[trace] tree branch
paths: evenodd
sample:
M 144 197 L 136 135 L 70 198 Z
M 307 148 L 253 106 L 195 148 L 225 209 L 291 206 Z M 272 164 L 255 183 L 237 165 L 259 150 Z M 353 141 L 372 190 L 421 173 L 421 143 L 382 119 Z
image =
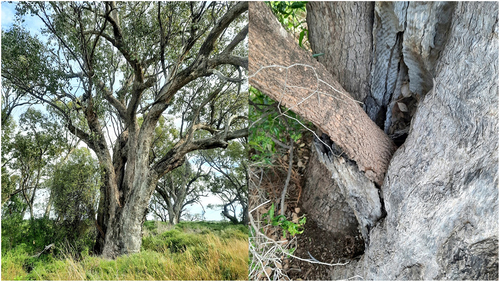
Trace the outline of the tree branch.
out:
M 381 185 L 393 154 L 396 148 L 392 141 L 368 116 L 358 104 L 341 86 L 324 66 L 313 58 L 311 54 L 300 48 L 293 37 L 286 32 L 269 9 L 264 3 L 252 2 L 250 7 L 249 24 L 253 27 L 249 31 L 249 52 L 252 59 L 249 63 L 250 74 L 249 79 L 250 84 L 296 113 L 315 124 L 346 152 L 348 157 L 356 162 L 359 170 L 365 172 L 367 178 Z
M 233 39 L 231 42 L 224 50 L 221 54 L 230 54 L 239 43 L 244 40 L 248 33 L 248 23 Z
M 229 64 L 242 67 L 248 70 L 248 57 L 244 57 L 233 55 L 225 54 L 221 54 L 212 58 L 208 59 L 208 65 L 212 68 L 224 64 Z
M 248 10 L 248 1 L 244 1 L 238 3 L 234 6 L 221 18 L 219 20 L 209 34 L 203 43 L 198 54 L 198 57 L 207 57 L 213 51 L 216 42 L 219 37 L 225 28 L 227 28 L 232 21 L 236 18 L 243 13 Z
M 105 99 L 117 110 L 120 116 L 123 120 L 128 121 L 127 114 L 127 110 L 123 104 L 117 99 L 113 96 L 113 94 L 105 85 L 101 80 L 98 80 L 98 85 L 101 91 L 103 91 Z

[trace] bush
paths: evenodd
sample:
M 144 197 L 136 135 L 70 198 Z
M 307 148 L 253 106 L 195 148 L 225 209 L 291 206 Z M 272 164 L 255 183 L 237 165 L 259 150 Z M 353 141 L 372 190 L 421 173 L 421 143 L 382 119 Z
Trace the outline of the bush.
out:
M 42 251 L 48 245 L 54 243 L 56 247 L 50 252 L 55 255 L 72 255 L 75 259 L 80 259 L 92 249 L 95 241 L 95 231 L 90 223 L 79 224 L 78 228 L 72 225 L 65 225 L 65 222 L 57 223 L 53 220 L 44 218 L 40 218 L 31 220 L 21 220 L 20 217 L 10 217 L 2 220 L 1 224 L 2 228 L 2 258 L 7 252 L 11 252 L 15 249 L 19 252 L 20 250 L 30 256 L 34 255 Z M 46 257 L 49 254 L 43 253 L 40 258 Z

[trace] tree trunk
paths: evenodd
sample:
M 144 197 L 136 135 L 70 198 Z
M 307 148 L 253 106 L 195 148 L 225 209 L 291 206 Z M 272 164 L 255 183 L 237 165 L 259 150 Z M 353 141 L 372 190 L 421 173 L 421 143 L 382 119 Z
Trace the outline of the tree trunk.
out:
M 308 6 L 308 24 L 314 53 L 325 52 L 325 57 L 318 58 L 329 69 L 345 74 L 353 71 L 345 68 L 351 57 L 335 62 L 322 48 L 337 44 L 348 50 L 374 46 L 369 79 L 370 90 L 365 99 L 365 111 L 389 135 L 407 134 L 390 163 L 385 180 L 381 188 L 381 203 L 385 208 L 386 216 L 379 219 L 368 233 L 369 241 L 359 262 L 336 268 L 330 274 L 332 279 L 347 279 L 346 272 L 361 276 L 366 280 L 468 280 L 473 279 L 498 280 L 498 2 L 376 2 L 373 14 L 359 15 L 354 30 L 363 30 L 366 23 L 373 22 L 373 41 L 355 47 L 347 43 L 352 41 L 338 27 L 349 21 L 349 11 L 359 11 L 359 3 L 322 3 L 310 2 Z M 329 212 L 341 210 L 338 199 L 347 194 L 339 188 L 329 188 L 303 192 L 310 209 L 329 205 Z M 343 228 L 338 221 L 332 222 L 331 218 L 339 218 L 333 213 L 323 221 L 332 229 L 353 228 L 348 223 Z M 324 162 L 328 171 L 322 173 L 330 175 L 348 167 L 348 163 L 331 165 Z M 343 173 L 331 186 L 340 185 L 350 176 L 360 180 L 354 173 Z M 358 214 L 363 208 L 353 208 L 352 213 L 360 223 Z M 321 210 L 307 213 L 312 217 L 320 218 Z M 360 73 L 365 71 L 365 65 L 359 65 Z M 348 51 L 336 49 L 338 55 Z M 340 217 L 349 218 L 349 211 L 344 210 L 347 214 Z
M 402 47 L 403 58 L 408 68 L 410 91 L 421 96 L 407 139 L 395 155 L 388 171 L 387 181 L 382 188 L 387 214 L 385 220 L 369 234 L 371 243 L 361 264 L 364 279 L 383 280 L 399 279 L 406 280 L 498 280 L 498 60 L 498 2 L 409 2 L 406 7 L 393 8 L 385 13 L 403 15 L 405 20 Z
M 237 218 L 236 216 L 231 215 L 229 211 L 228 210 L 228 206 L 232 205 L 232 203 L 236 200 L 233 200 L 233 201 L 229 203 L 224 205 L 223 208 L 222 214 L 234 224 L 236 224 L 240 223 Z
M 391 139 L 370 119 L 359 105 L 342 87 L 322 64 L 318 63 L 310 54 L 300 48 L 294 41 L 293 37 L 287 33 L 264 3 L 252 2 L 250 6 L 249 19 L 250 23 L 249 36 L 249 83 L 277 101 L 313 123 L 332 138 L 334 142 L 342 148 L 349 158 L 356 162 L 359 170 L 365 173 L 368 178 L 381 186 L 389 163 L 395 150 L 395 146 Z
M 384 214 L 383 208 L 378 189 L 360 173 L 355 168 L 350 162 L 335 156 L 330 152 L 324 149 L 318 141 L 312 145 L 312 157 L 309 162 L 304 196 L 303 206 L 310 218 L 329 232 L 345 237 L 355 237 L 360 233 L 367 244 L 369 231 Z M 372 51 L 373 41 L 374 2 L 307 2 L 307 19 L 309 31 L 309 39 L 313 53 L 325 53 L 317 58 L 339 82 L 356 100 L 363 101 L 371 96 Z M 335 246 L 340 250 L 346 246 Z M 328 139 L 328 135 L 321 138 Z M 314 199 L 323 199 L 318 201 Z
M 174 225 L 180 222 L 181 212 L 182 207 L 182 203 L 174 202 L 169 210 L 169 223 L 173 225 Z
M 336 2 L 315 1 L 307 3 L 307 18 L 309 34 L 309 41 L 314 54 L 325 53 L 316 59 L 323 64 L 332 75 L 353 98 L 359 101 L 364 101 L 369 96 L 371 84 L 372 48 L 373 37 L 372 35 L 374 11 L 374 2 Z
M 248 225 L 249 223 L 248 204 L 244 205 L 242 213 L 243 213 L 242 219 L 241 223 L 244 225 Z

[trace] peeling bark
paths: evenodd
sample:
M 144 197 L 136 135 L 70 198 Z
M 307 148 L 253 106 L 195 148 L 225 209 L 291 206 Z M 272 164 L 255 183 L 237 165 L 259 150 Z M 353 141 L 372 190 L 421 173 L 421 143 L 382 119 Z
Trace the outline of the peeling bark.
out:
M 380 194 L 386 213 L 368 230 L 369 242 L 360 261 L 332 270 L 331 279 L 346 279 L 357 274 L 367 280 L 498 280 L 498 2 L 391 2 L 376 2 L 373 35 L 374 52 L 370 94 L 365 103 L 369 115 L 391 135 L 402 129 L 406 130 L 407 137 L 392 159 Z M 347 163 L 329 167 L 330 174 L 337 170 L 342 175 L 334 180 L 349 182 Z M 358 221 L 362 207 L 350 203 Z M 356 191 L 354 186 L 345 191 Z

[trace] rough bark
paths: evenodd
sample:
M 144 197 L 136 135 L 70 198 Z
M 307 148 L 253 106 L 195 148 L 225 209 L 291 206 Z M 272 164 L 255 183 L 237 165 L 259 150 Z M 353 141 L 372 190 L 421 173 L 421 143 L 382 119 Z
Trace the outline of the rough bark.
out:
M 307 220 L 311 219 L 315 221 L 320 228 L 336 233 L 343 237 L 348 236 L 354 237 L 357 233 L 359 225 L 353 210 L 347 202 L 342 192 L 336 183 L 331 180 L 332 173 L 327 168 L 319 158 L 328 158 L 328 152 L 325 157 L 322 151 L 318 150 L 314 143 L 311 147 L 311 156 L 305 173 L 306 181 L 303 191 L 302 206 L 307 214 Z
M 357 165 L 359 170 L 364 172 L 367 177 L 379 185 L 383 183 L 385 173 L 395 148 L 391 139 L 373 123 L 363 110 L 332 76 L 324 66 L 316 61 L 310 54 L 300 48 L 294 41 L 293 37 L 285 31 L 265 4 L 256 2 L 250 4 L 249 55 L 250 60 L 249 67 L 250 74 L 249 79 L 250 84 L 269 96 L 308 120 L 312 122 L 331 137 Z
M 315 54 L 325 53 L 317 58 L 320 61 L 332 75 L 353 98 L 359 101 L 364 101 L 366 97 L 370 94 L 371 76 L 372 46 L 372 37 L 374 2 L 336 2 L 315 1 L 307 3 L 307 18 L 309 33 L 309 40 L 311 47 Z
M 380 117 L 385 131 L 391 134 L 405 127 L 408 136 L 391 161 L 385 181 L 381 188 L 381 198 L 387 214 L 369 231 L 369 242 L 359 263 L 353 263 L 333 269 L 330 279 L 345 279 L 358 274 L 367 280 L 432 280 L 436 279 L 465 280 L 498 280 L 498 2 L 427 2 L 376 2 L 373 35 L 374 53 L 372 71 L 371 92 L 365 103 L 367 112 L 375 120 Z M 403 102 L 409 109 L 403 118 L 398 102 Z M 329 173 L 346 166 L 327 166 Z M 325 195 L 336 192 L 332 187 Z
M 316 142 L 312 148 L 314 157 L 318 149 L 318 156 L 311 159 L 309 163 L 308 172 L 305 176 L 308 184 L 304 192 L 304 208 L 308 214 L 326 214 L 330 216 L 312 216 L 319 227 L 342 236 L 356 236 L 359 231 L 367 244 L 368 242 L 368 232 L 384 214 L 383 206 L 380 200 L 378 188 L 357 170 L 355 164 L 341 156 L 341 152 L 333 155 L 330 150 L 323 148 L 322 143 Z M 325 53 L 317 58 L 334 76 L 357 100 L 362 101 L 371 96 L 371 79 L 374 11 L 375 3 L 371 2 L 308 2 L 307 11 L 307 20 L 310 33 L 309 38 L 313 53 Z M 324 135 L 326 144 L 332 143 L 328 136 Z
M 324 217 L 317 220 L 318 224 L 328 224 L 329 221 L 342 221 L 349 220 L 354 215 L 356 219 L 355 223 L 367 245 L 369 242 L 369 232 L 375 225 L 379 219 L 381 219 L 385 212 L 383 209 L 379 194 L 379 189 L 357 169 L 355 164 L 342 156 L 336 156 L 326 151 L 325 153 L 319 150 L 316 141 L 312 150 L 318 150 L 318 158 L 311 160 L 311 163 L 319 161 L 318 165 L 322 165 L 327 169 L 328 173 L 322 177 L 327 176 L 335 185 L 332 190 L 328 190 L 324 191 L 326 195 L 337 192 L 342 196 L 340 197 L 349 207 L 349 209 L 341 205 L 339 206 L 332 204 L 331 212 L 335 213 L 339 216 L 329 217 Z M 342 226 L 334 226 L 333 230 L 328 227 L 328 231 L 339 233 L 343 233 Z M 313 190 L 313 194 L 317 197 L 321 197 L 321 194 Z M 351 211 L 350 216 L 345 212 L 349 210 Z M 352 226 L 350 226 L 346 231 L 352 230 Z M 317 206 L 309 209 L 320 209 Z
M 391 163 L 386 182 L 382 188 L 387 214 L 385 221 L 371 232 L 371 243 L 362 262 L 365 279 L 463 279 L 467 280 L 478 279 L 498 280 L 498 3 L 472 2 L 459 2 L 453 10 L 450 28 L 439 31 L 440 24 L 432 21 L 425 26 L 424 30 L 437 30 L 442 36 L 444 31 L 449 36 L 438 57 L 430 61 L 434 66 L 434 89 L 424 97 L 413 119 L 409 135 L 403 147 L 398 150 Z M 437 3 L 428 3 L 425 10 L 417 3 L 409 3 L 408 18 L 425 18 Z M 420 36 L 410 31 L 408 42 L 420 41 Z M 428 43 L 420 45 L 423 49 L 432 50 L 432 41 L 421 40 Z M 417 21 L 407 21 L 409 31 L 418 30 L 413 27 Z M 422 53 L 419 62 L 427 61 L 426 53 Z

